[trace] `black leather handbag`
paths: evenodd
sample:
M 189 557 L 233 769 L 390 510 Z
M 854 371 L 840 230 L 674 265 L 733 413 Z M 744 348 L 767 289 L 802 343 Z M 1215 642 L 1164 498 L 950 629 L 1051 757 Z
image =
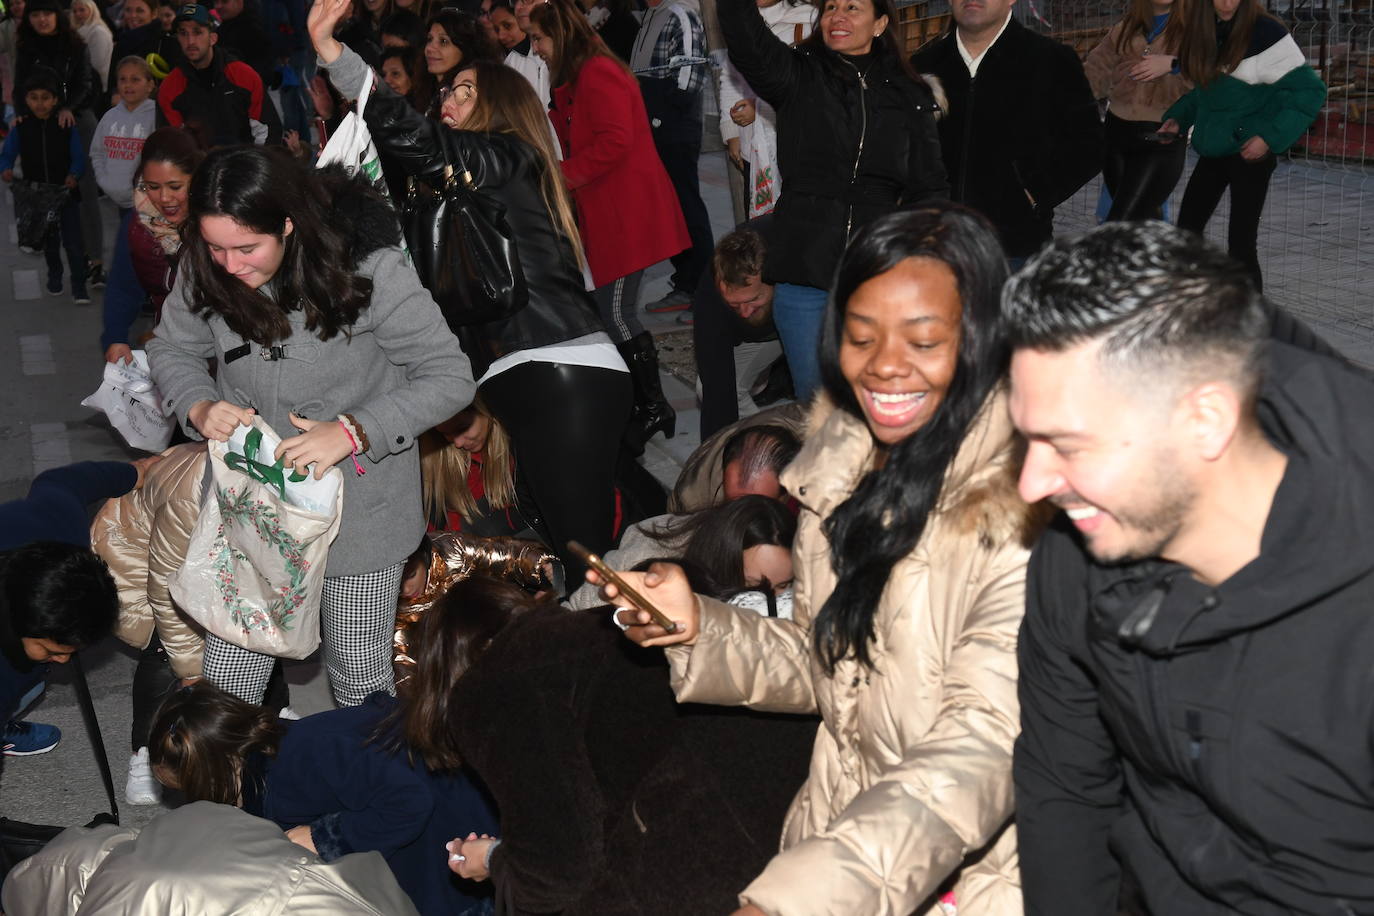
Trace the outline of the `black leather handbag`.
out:
M 506 206 L 473 184 L 471 174 L 461 156 L 456 169 L 448 160 L 443 140 L 439 142 L 446 158 L 441 186 L 421 190 L 413 177 L 409 179 L 402 220 L 406 238 L 420 280 L 434 298 L 451 329 L 495 321 L 512 316 L 528 303 L 528 291 L 515 239 L 506 216 Z
M 101 774 L 110 811 L 98 813 L 85 827 L 94 827 L 103 824 L 119 824 L 119 816 L 108 758 L 81 659 L 79 653 L 73 654 L 69 663 L 73 682 L 87 731 Z M 17 864 L 39 851 L 64 830 L 66 826 L 32 824 L 0 817 L 0 884 Z

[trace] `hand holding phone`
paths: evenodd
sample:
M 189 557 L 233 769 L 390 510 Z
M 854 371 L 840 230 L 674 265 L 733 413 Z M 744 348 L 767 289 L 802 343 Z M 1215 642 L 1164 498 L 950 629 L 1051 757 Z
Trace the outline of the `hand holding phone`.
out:
M 677 631 L 677 623 L 665 615 L 652 603 L 626 582 L 617 572 L 613 570 L 599 557 L 577 541 L 573 540 L 568 542 L 569 549 L 582 560 L 601 577 L 603 581 L 614 584 L 621 595 L 635 606 L 649 613 L 654 622 L 669 633 Z

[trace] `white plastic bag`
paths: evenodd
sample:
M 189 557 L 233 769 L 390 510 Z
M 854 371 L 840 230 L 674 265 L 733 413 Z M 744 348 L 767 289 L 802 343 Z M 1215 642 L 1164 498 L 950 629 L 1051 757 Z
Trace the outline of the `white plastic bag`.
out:
M 159 393 L 151 377 L 146 351 L 134 350 L 131 365 L 120 361 L 105 364 L 103 381 L 97 391 L 83 400 L 81 405 L 104 412 L 112 425 L 132 447 L 156 453 L 168 448 L 176 420 L 163 412 Z
M 745 155 L 750 165 L 748 195 L 748 218 L 752 219 L 770 212 L 774 209 L 780 188 L 777 178 L 777 165 L 775 151 L 770 132 L 756 119 L 755 123 L 741 130 L 742 146 L 745 133 L 749 134 L 748 144 L 744 146 Z
M 316 168 L 340 163 L 351 176 L 361 171 L 382 194 L 389 194 L 383 177 L 379 155 L 362 115 L 372 91 L 374 78 L 373 72 L 369 69 L 358 95 L 355 110 L 346 113 L 318 156 Z
M 279 440 L 268 425 L 256 416 L 252 427 L 240 426 L 227 443 L 210 442 L 201 509 L 182 567 L 168 579 L 173 598 L 186 613 L 219 638 L 255 652 L 290 658 L 305 658 L 320 643 L 319 608 L 329 547 L 339 532 L 343 500 L 343 476 L 337 468 L 330 468 L 321 480 L 304 479 L 271 459 Z

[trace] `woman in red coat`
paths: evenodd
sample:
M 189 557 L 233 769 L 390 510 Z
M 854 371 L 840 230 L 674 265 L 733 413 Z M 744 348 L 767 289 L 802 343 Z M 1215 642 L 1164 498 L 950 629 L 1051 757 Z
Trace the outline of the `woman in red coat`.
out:
M 636 455 L 655 432 L 674 435 L 676 414 L 663 397 L 652 336 L 643 329 L 634 312 L 643 269 L 689 248 L 691 243 L 676 194 L 656 151 L 638 83 L 623 62 L 612 54 L 590 26 L 582 10 L 569 0 L 553 0 L 532 10 L 530 36 L 534 51 L 547 63 L 554 88 L 550 116 L 563 149 L 563 175 L 575 200 L 581 234 L 603 320 L 630 368 L 636 389 L 636 412 L 626 433 L 627 443 Z

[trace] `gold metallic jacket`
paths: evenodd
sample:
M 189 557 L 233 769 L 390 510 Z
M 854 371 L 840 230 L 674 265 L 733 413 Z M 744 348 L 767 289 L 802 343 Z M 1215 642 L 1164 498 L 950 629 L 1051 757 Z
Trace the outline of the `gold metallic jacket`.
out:
M 912 553 L 894 566 L 875 619 L 872 672 L 847 659 L 829 675 L 813 655 L 809 622 L 836 585 L 822 521 L 848 497 L 873 460 L 873 439 L 865 423 L 821 400 L 813 410 L 812 429 L 797 460 L 784 471 L 783 483 L 802 506 L 795 549 L 795 620 L 769 618 L 701 597 L 701 633 L 695 646 L 668 649 L 677 699 L 822 715 L 807 781 L 796 796 L 784 825 L 780 852 L 740 896 L 772 916 L 900 916 L 941 913 L 933 897 L 952 888 L 959 916 L 1016 916 L 1022 911 L 1013 817 L 1012 750 L 1019 728 L 1016 650 L 1034 516 L 1015 491 L 1018 453 L 1002 390 L 986 403 L 948 472 L 938 506 Z
M 410 629 L 447 591 L 452 584 L 476 574 L 506 580 L 530 589 L 551 588 L 560 593 L 563 588 L 561 562 L 540 543 L 504 537 L 489 538 L 458 532 L 443 532 L 429 537 L 432 551 L 426 582 L 421 592 L 413 597 L 401 599 L 393 641 L 395 678 L 397 686 L 410 676 L 414 666 Z
M 108 500 L 96 516 L 90 529 L 93 548 L 107 563 L 115 579 L 120 601 L 120 612 L 114 634 L 135 649 L 146 648 L 155 629 L 174 672 L 178 677 L 200 677 L 202 670 L 203 636 L 201 628 L 177 609 L 168 589 L 168 577 L 183 564 L 187 548 L 199 512 L 201 484 L 206 464 L 207 451 L 205 443 L 190 443 L 169 448 L 163 458 L 148 470 L 143 486 L 117 499 Z

